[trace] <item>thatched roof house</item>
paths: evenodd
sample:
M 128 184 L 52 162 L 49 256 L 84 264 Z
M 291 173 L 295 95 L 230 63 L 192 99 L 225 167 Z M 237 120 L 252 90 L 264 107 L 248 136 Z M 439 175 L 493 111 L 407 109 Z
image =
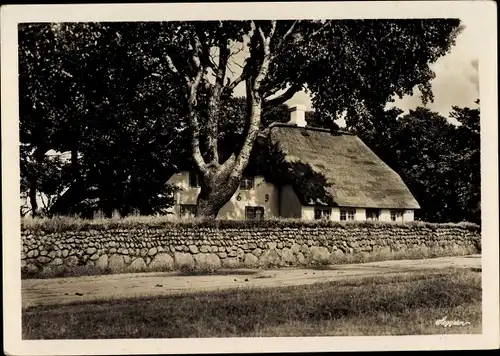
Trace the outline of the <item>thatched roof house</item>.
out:
M 340 131 L 333 135 L 328 129 L 316 128 L 305 128 L 290 124 L 272 124 L 269 129 L 268 133 L 270 141 L 277 146 L 284 155 L 286 161 L 292 165 L 300 162 L 309 166 L 314 173 L 325 178 L 324 192 L 326 196 L 311 195 L 306 186 L 300 186 L 291 179 L 291 185 L 303 205 L 327 205 L 367 208 L 420 209 L 419 205 L 399 175 L 387 165 L 354 134 Z
M 291 109 L 291 119 L 289 123 L 274 123 L 261 132 L 253 151 L 251 160 L 239 189 L 225 206 L 219 212 L 219 217 L 234 219 L 251 219 L 273 217 L 342 220 L 389 220 L 398 221 L 414 219 L 414 210 L 419 209 L 419 205 L 399 175 L 388 166 L 355 135 L 351 133 L 307 126 L 304 107 L 297 106 Z M 181 190 L 176 198 L 177 202 L 174 212 L 179 215 L 194 214 L 199 187 L 192 172 L 183 171 L 174 175 L 169 182 L 177 185 Z

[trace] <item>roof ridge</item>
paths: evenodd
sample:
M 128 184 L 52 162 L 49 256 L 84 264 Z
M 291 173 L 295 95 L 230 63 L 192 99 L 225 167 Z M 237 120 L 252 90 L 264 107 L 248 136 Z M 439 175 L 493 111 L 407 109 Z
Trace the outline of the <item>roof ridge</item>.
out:
M 285 127 L 306 130 L 316 131 L 329 133 L 333 132 L 330 129 L 326 128 L 310 126 L 304 126 L 304 127 L 289 123 L 273 122 L 266 129 L 271 130 L 276 127 Z M 344 134 L 346 135 L 357 136 L 356 134 L 348 131 L 342 130 L 337 130 L 336 133 Z

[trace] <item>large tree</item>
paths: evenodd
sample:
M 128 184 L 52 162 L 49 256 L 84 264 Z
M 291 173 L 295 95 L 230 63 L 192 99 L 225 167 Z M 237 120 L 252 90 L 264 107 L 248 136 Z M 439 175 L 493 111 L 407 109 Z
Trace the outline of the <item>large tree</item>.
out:
M 25 189 L 29 192 L 33 216 L 37 213 L 37 197 L 51 194 L 43 182 L 47 173 L 55 170 L 54 161 L 45 159 L 49 151 L 71 152 L 70 167 L 60 183 L 65 189 L 45 212 L 51 214 L 83 213 L 92 216 L 92 210 L 103 210 L 109 217 L 114 209 L 125 215 L 133 209 L 148 214 L 160 211 L 169 204 L 169 190 L 164 177 L 172 172 L 175 163 L 169 158 L 181 154 L 185 145 L 179 144 L 180 121 L 176 93 L 168 90 L 168 75 L 155 63 L 142 56 L 136 48 L 141 39 L 133 23 L 73 23 L 69 24 L 23 24 L 19 29 L 20 138 L 22 145 L 21 171 Z
M 312 96 L 314 106 L 321 116 L 332 123 L 344 113 L 348 121 L 362 119 L 369 120 L 370 109 L 386 103 L 395 95 L 411 94 L 417 85 L 425 100 L 433 100 L 429 84 L 434 75 L 429 65 L 448 52 L 460 30 L 459 19 L 428 19 L 423 20 L 275 21 L 226 21 L 142 23 L 140 33 L 151 39 L 151 33 L 157 34 L 154 44 L 144 43 L 141 50 L 167 67 L 176 82 L 187 112 L 191 156 L 201 175 L 201 191 L 198 197 L 198 215 L 215 217 L 222 206 L 227 203 L 238 187 L 243 172 L 248 163 L 261 123 L 261 113 L 267 108 L 282 104 L 302 89 L 307 89 Z M 221 158 L 218 145 L 221 110 L 240 82 L 246 87 L 246 112 L 239 123 L 244 130 L 243 139 L 229 156 Z M 233 56 L 243 50 L 246 55 L 239 74 L 231 74 Z

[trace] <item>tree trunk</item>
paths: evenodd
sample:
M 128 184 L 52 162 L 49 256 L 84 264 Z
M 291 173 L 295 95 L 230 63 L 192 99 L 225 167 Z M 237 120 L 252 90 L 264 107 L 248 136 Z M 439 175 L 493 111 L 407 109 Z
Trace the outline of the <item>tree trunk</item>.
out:
M 34 175 L 30 177 L 30 181 L 29 198 L 32 211 L 31 212 L 33 218 L 36 217 L 37 213 L 38 207 L 36 196 L 37 188 L 37 179 L 36 175 Z
M 212 178 L 206 183 L 202 184 L 201 190 L 197 199 L 197 217 L 216 218 L 220 209 L 228 202 L 238 189 L 240 180 L 241 179 L 227 176 L 222 179 Z

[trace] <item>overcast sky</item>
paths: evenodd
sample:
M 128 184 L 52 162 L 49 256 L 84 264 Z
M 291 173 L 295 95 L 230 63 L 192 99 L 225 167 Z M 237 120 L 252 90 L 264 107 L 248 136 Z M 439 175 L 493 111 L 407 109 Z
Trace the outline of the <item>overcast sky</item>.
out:
M 463 21 L 464 29 L 457 37 L 456 44 L 447 55 L 442 57 L 430 67 L 436 72 L 436 77 L 432 82 L 432 87 L 434 95 L 434 102 L 426 105 L 432 110 L 438 112 L 447 118 L 453 106 L 469 107 L 474 106 L 474 101 L 479 98 L 478 54 L 479 50 L 473 29 L 466 21 Z M 402 99 L 396 99 L 395 106 L 407 112 L 412 109 L 422 105 L 418 91 L 412 96 L 407 96 Z M 311 101 L 309 96 L 305 92 L 300 92 L 287 102 L 288 105 L 302 104 L 311 109 Z M 236 88 L 235 96 L 245 96 L 245 91 L 242 85 Z

